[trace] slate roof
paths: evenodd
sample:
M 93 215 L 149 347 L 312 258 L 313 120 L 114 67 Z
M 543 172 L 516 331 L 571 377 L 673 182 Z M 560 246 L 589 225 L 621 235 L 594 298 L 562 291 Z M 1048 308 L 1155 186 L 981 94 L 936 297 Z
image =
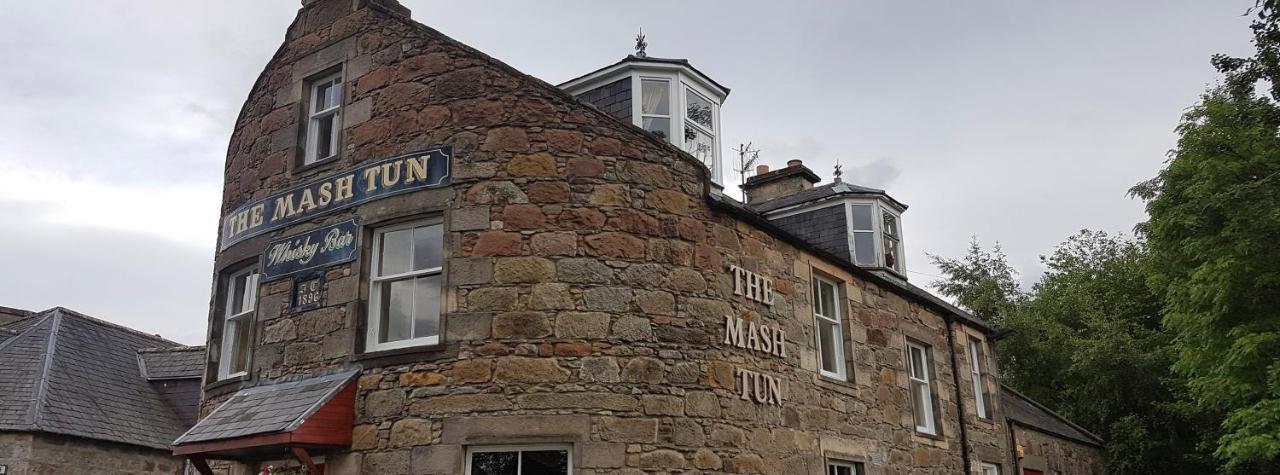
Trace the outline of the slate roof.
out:
M 856 185 L 844 182 L 836 182 L 825 185 L 818 186 L 773 199 L 748 205 L 754 210 L 763 213 L 799 204 L 845 195 L 876 195 L 885 197 L 905 210 L 906 205 L 892 198 L 884 190 Z
M 180 346 L 175 342 L 90 317 L 59 306 L 6 326 L 14 335 L 0 343 L 0 431 L 47 432 L 168 450 L 170 441 L 185 429 L 165 403 L 139 372 L 137 349 Z
M 703 80 L 723 90 L 726 98 L 730 91 L 729 88 L 719 83 L 696 68 L 690 63 L 688 59 L 680 58 L 664 58 L 648 56 L 638 56 L 634 54 L 630 54 L 619 61 L 615 63 L 605 66 L 563 82 L 555 87 L 563 89 L 565 86 L 605 70 L 613 68 L 623 64 L 632 63 L 658 63 L 679 65 L 686 67 L 697 75 Z
M 318 410 L 359 374 L 359 370 L 347 370 L 341 372 L 292 380 L 240 390 L 175 441 L 174 445 L 271 433 L 292 431 Z
M 201 378 L 204 368 L 205 346 L 180 346 L 169 348 L 151 348 L 138 350 L 138 363 L 141 375 L 149 381 L 172 379 L 178 379 Z
M 1103 439 L 1093 434 L 1024 395 L 1001 384 L 1001 401 L 1006 419 L 1012 420 L 1021 425 L 1056 436 L 1068 439 L 1088 445 L 1102 447 Z

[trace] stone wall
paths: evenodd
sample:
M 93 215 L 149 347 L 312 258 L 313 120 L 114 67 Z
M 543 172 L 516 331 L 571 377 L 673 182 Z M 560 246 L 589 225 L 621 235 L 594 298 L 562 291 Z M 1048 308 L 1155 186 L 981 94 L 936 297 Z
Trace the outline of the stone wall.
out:
M 434 145 L 453 146 L 453 186 L 388 198 L 235 244 L 216 256 L 220 271 L 257 259 L 269 239 L 359 217 L 368 243 L 373 227 L 412 217 L 442 215 L 446 232 L 442 346 L 375 355 L 360 353 L 368 286 L 369 245 L 357 261 L 328 269 L 323 307 L 299 313 L 288 310 L 289 280 L 265 283 L 260 291 L 250 379 L 205 386 L 205 414 L 236 389 L 269 379 L 341 366 L 362 366 L 352 452 L 334 455 L 333 472 L 459 474 L 467 445 L 570 442 L 579 473 L 666 473 L 685 470 L 736 473 L 824 473 L 823 457 L 866 463 L 870 474 L 961 472 L 960 429 L 945 321 L 934 311 L 812 256 L 751 225 L 707 206 L 707 172 L 697 161 L 663 142 L 427 28 L 375 7 L 352 8 L 352 0 L 317 0 L 301 11 L 283 45 L 252 89 L 231 139 L 222 212 L 325 174 Z M 342 155 L 331 163 L 305 169 L 296 163 L 303 79 L 341 66 L 345 84 Z M 849 379 L 836 381 L 818 377 L 809 282 L 815 272 L 839 281 Z M 940 438 L 915 434 L 904 362 L 906 337 L 934 347 L 934 385 L 942 420 Z M 784 357 L 724 344 L 727 316 L 786 332 Z M 771 278 L 777 295 L 772 306 L 734 295 L 730 264 Z M 999 411 L 993 423 L 970 420 L 971 451 L 1005 453 Z M 742 398 L 742 369 L 781 383 L 777 404 Z M 216 352 L 220 310 L 216 297 L 211 312 L 211 356 Z M 960 366 L 961 392 L 967 387 L 968 367 Z
M 1105 463 L 1103 450 L 1098 447 L 1077 442 L 1045 433 L 1019 425 L 1014 425 L 1016 441 L 1023 449 L 1023 457 L 1019 464 L 1021 468 L 1036 470 L 1046 474 L 1057 473 L 1065 475 L 1092 475 L 1105 473 Z
M 0 436 L 0 465 L 7 466 L 8 475 L 78 474 L 93 475 L 126 473 L 144 475 L 182 474 L 185 462 L 165 451 L 72 437 L 41 433 L 2 432 Z

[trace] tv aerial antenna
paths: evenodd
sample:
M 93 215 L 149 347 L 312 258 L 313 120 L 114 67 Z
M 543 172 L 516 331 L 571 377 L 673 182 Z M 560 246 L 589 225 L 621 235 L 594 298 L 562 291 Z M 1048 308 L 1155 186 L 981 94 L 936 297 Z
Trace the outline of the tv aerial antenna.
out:
M 752 141 L 746 144 L 742 144 L 735 150 L 739 156 L 739 166 L 735 169 L 740 175 L 740 183 L 744 184 L 748 174 L 752 172 L 757 161 L 760 150 L 756 149 L 752 150 Z M 746 193 L 744 188 L 742 191 L 742 201 L 746 203 Z

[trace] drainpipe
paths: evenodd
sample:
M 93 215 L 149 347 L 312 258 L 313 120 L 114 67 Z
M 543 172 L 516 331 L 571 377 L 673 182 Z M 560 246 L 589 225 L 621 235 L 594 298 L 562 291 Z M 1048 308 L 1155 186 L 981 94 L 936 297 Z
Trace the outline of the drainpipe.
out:
M 947 339 L 952 370 L 953 382 L 953 387 L 955 394 L 955 399 L 957 406 L 957 416 L 960 430 L 961 450 L 963 460 L 964 474 L 972 474 L 968 443 L 967 430 L 965 422 L 965 415 L 963 404 L 955 346 L 953 322 L 954 318 L 950 315 L 945 315 L 944 319 L 947 329 Z

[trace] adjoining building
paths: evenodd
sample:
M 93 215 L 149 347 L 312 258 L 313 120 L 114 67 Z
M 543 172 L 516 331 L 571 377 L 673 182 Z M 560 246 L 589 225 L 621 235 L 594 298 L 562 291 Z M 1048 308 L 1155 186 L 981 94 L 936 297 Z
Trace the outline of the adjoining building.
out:
M 187 346 L 97 319 L 60 307 L 37 313 L 0 307 L 0 327 L 0 472 L 7 475 L 128 473 L 153 475 L 185 473 L 186 461 L 171 454 L 173 439 L 195 424 L 205 348 Z
M 520 72 L 415 21 L 395 0 L 307 0 L 246 99 L 228 150 L 200 422 L 176 440 L 174 450 L 202 473 L 257 473 L 266 466 L 304 468 L 311 473 L 518 474 L 758 473 L 783 474 L 1018 473 L 987 323 L 906 282 L 902 205 L 883 191 L 841 182 L 826 185 L 799 160 L 747 180 L 745 205 L 722 192 L 719 113 L 730 91 L 684 60 L 648 57 L 644 50 L 557 87 Z M 1068 474 L 1098 474 L 1099 452 L 1093 447 Z

